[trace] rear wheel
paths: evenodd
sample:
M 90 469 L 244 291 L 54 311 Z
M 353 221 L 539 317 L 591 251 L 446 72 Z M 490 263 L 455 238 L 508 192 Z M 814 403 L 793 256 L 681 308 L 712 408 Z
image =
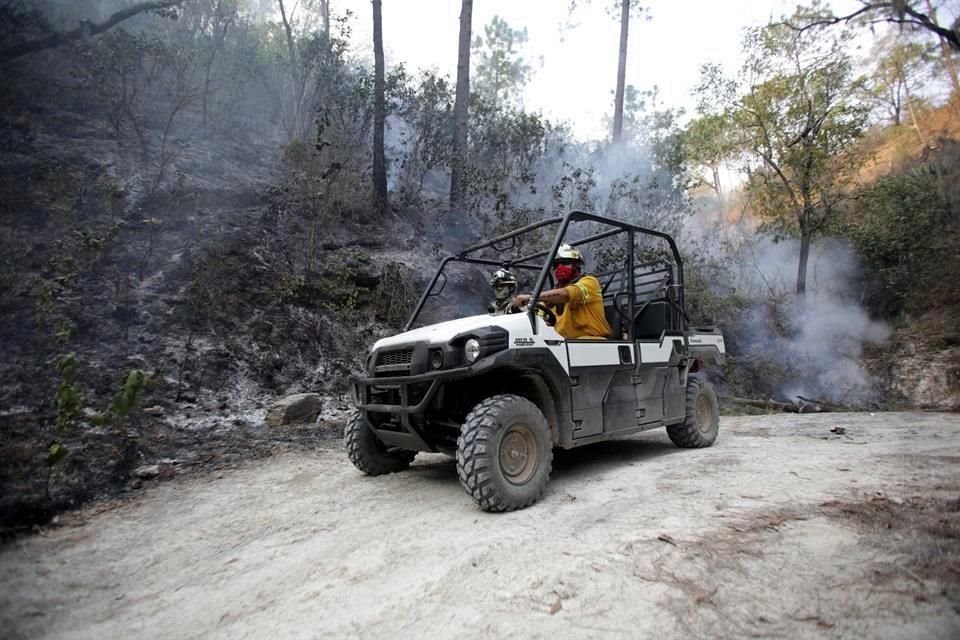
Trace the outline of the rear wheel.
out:
M 668 434 L 673 443 L 680 447 L 687 448 L 698 448 L 712 445 L 716 440 L 719 429 L 719 413 L 717 396 L 711 384 L 700 378 L 690 377 L 687 384 L 686 397 L 686 415 L 683 423 L 667 427 Z
M 368 475 L 375 476 L 401 471 L 409 467 L 417 452 L 403 449 L 391 449 L 378 439 L 373 431 L 363 418 L 361 412 L 355 412 L 346 426 L 344 433 L 344 441 L 348 456 L 352 463 L 360 470 Z
M 457 469 L 462 486 L 479 507 L 487 511 L 502 512 L 526 508 L 539 498 L 548 482 L 552 467 L 552 440 L 549 427 L 541 411 L 530 401 L 515 395 L 498 395 L 481 401 L 468 415 L 458 438 Z

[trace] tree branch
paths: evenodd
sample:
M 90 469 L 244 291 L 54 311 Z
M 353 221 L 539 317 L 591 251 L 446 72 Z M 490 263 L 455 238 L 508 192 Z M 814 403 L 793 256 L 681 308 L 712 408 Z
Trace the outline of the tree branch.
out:
M 928 15 L 918 11 L 905 2 L 901 3 L 887 2 L 865 2 L 863 6 L 857 10 L 842 16 L 829 15 L 811 16 L 811 21 L 801 25 L 797 25 L 785 20 L 782 24 L 801 33 L 815 27 L 824 26 L 831 26 L 842 22 L 847 23 L 865 14 L 872 12 L 890 11 L 891 13 L 879 19 L 869 21 L 875 23 L 880 21 L 902 25 L 907 24 L 920 27 L 936 34 L 945 40 L 955 51 L 960 51 L 960 32 L 940 25 Z
M 55 33 L 46 37 L 17 44 L 0 50 L 0 61 L 5 62 L 36 52 L 100 34 L 120 23 L 143 12 L 167 9 L 183 4 L 186 0 L 162 0 L 151 2 L 144 2 L 114 13 L 108 19 L 101 23 L 92 23 L 86 20 L 82 21 L 79 27 L 69 31 Z

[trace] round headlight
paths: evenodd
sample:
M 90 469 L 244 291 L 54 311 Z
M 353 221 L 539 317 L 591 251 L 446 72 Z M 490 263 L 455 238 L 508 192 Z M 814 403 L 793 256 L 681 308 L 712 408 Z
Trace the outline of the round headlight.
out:
M 478 357 L 480 353 L 480 346 L 478 340 L 471 338 L 466 341 L 464 348 L 465 359 L 469 363 L 473 363 Z
M 437 370 L 442 368 L 443 364 L 443 352 L 438 349 L 436 350 L 432 350 L 430 356 L 430 364 L 432 369 Z

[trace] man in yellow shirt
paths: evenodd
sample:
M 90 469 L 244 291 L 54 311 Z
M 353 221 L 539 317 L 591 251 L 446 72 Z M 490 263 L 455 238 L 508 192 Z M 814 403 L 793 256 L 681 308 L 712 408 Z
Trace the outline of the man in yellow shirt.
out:
M 583 266 L 583 259 L 579 250 L 567 244 L 562 244 L 559 249 L 553 264 L 554 275 L 559 287 L 541 293 L 539 300 L 550 306 L 558 318 L 554 329 L 566 339 L 593 338 L 606 338 L 611 336 L 612 330 L 605 317 L 600 283 L 594 276 L 581 273 Z M 521 307 L 527 304 L 531 298 L 531 294 L 519 294 L 512 299 L 514 306 Z

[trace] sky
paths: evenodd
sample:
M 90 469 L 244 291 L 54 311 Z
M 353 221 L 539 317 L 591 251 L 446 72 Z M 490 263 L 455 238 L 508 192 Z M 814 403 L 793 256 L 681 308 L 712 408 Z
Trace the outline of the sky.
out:
M 571 15 L 568 11 L 570 0 L 474 0 L 472 23 L 474 35 L 483 34 L 483 27 L 497 14 L 515 29 L 527 28 L 529 38 L 520 53 L 534 71 L 523 100 L 526 110 L 540 111 L 553 121 L 566 121 L 581 139 L 599 139 L 609 134 L 603 118 L 612 116 L 619 43 L 619 17 L 609 16 L 607 9 L 613 0 L 578 1 L 580 7 Z M 733 74 L 742 62 L 740 43 L 743 28 L 767 24 L 770 20 L 792 12 L 796 0 L 646 0 L 651 20 L 630 20 L 626 82 L 643 91 L 657 85 L 663 105 L 693 110 L 691 91 L 699 79 L 699 68 L 705 62 L 717 62 Z M 461 0 L 383 0 L 383 31 L 386 65 L 405 63 L 409 69 L 432 68 L 455 78 Z M 372 42 L 370 0 L 330 0 L 334 10 L 349 6 L 355 13 L 353 43 Z M 849 5 L 849 0 L 838 0 L 839 4 Z

